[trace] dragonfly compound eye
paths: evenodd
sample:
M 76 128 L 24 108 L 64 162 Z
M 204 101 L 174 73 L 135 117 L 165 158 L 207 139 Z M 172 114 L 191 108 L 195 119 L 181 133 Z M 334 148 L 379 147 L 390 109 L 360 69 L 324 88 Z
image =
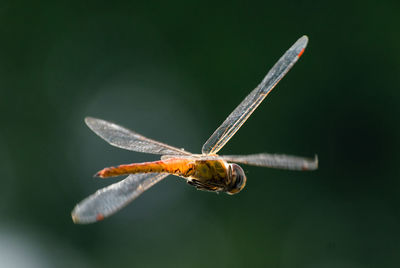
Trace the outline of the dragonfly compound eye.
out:
M 245 186 L 246 184 L 246 179 L 247 181 L 245 174 L 243 170 L 239 165 L 235 164 L 230 164 L 229 167 L 229 174 L 231 181 L 231 183 L 227 193 L 232 195 L 237 193 L 241 191 Z

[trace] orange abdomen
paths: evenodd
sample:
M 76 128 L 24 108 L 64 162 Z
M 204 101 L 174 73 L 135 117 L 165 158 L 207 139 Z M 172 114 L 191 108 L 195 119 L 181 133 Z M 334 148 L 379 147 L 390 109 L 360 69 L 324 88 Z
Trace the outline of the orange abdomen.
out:
M 168 173 L 173 174 L 178 176 L 182 176 L 186 177 L 190 175 L 191 170 L 193 170 L 193 165 L 190 160 L 186 159 L 168 159 L 166 160 L 161 160 L 152 162 L 136 163 L 131 164 L 121 165 L 114 167 L 105 168 L 97 173 L 96 176 L 103 178 L 125 175 L 129 174 L 144 173 Z

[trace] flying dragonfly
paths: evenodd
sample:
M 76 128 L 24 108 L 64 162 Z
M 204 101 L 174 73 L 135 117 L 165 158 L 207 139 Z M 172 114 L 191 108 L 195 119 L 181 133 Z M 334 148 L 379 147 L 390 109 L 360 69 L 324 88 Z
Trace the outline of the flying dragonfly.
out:
M 215 131 L 202 147 L 202 154 L 192 154 L 187 151 L 150 139 L 116 124 L 99 119 L 89 117 L 85 118 L 86 125 L 99 136 L 113 146 L 132 151 L 161 155 L 161 159 L 157 161 L 122 165 L 114 167 L 109 167 L 99 171 L 96 176 L 103 178 L 125 175 L 130 175 L 123 180 L 99 190 L 76 205 L 72 212 L 72 218 L 75 223 L 85 224 L 100 221 L 121 209 L 155 184 L 159 182 L 169 175 L 173 175 L 184 178 L 188 184 L 195 186 L 197 189 L 214 192 L 224 192 L 231 195 L 238 193 L 244 188 L 247 180 L 244 171 L 237 163 L 242 164 L 292 170 L 314 170 L 318 168 L 318 160 L 316 155 L 314 159 L 293 156 L 262 153 L 250 155 L 228 155 L 222 156 L 216 155 L 232 137 L 282 78 L 286 74 L 302 55 L 308 42 L 307 36 L 303 36 L 292 45 L 271 69 L 262 81 L 238 106 Z

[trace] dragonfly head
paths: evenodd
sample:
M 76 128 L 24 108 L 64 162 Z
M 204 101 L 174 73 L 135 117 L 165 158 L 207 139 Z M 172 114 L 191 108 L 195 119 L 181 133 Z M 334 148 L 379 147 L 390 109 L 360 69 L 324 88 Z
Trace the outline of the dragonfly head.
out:
M 246 184 L 246 179 L 247 181 L 245 174 L 243 170 L 239 165 L 232 163 L 233 164 L 229 164 L 228 175 L 231 182 L 229 186 L 228 185 L 227 193 L 231 195 L 238 193 L 244 188 Z

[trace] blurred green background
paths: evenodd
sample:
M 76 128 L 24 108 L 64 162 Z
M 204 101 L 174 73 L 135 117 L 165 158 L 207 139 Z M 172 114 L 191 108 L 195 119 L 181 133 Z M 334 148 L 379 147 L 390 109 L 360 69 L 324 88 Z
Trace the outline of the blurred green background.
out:
M 246 267 L 400 267 L 400 196 L 399 140 L 400 80 L 400 1 L 379 1 L 186 1 L 165 1 L 118 2 L 80 1 L 1 1 L 0 6 L 0 165 L 1 174 L 0 201 L 0 262 L 2 267 Z M 118 179 L 102 180 L 92 178 L 93 173 L 104 167 L 118 164 L 154 160 L 158 157 L 112 148 L 88 129 L 82 120 L 88 115 L 116 122 L 149 137 L 198 153 L 203 143 L 244 97 L 254 88 L 283 53 L 304 33 L 311 38 L 305 54 L 220 154 L 283 153 L 312 157 L 315 153 L 319 155 L 320 169 L 315 172 L 294 172 L 244 166 L 248 179 L 246 190 L 235 196 L 201 192 L 185 184 L 181 179 L 170 176 L 114 216 L 100 223 L 85 226 L 73 224 L 70 213 L 77 202 Z

